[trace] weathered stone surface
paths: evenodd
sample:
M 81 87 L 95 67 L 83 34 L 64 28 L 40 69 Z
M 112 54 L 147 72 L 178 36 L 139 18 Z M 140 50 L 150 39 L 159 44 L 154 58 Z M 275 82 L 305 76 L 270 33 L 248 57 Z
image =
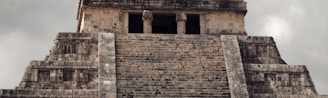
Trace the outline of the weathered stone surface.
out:
M 1 90 L 0 96 L 1 98 L 6 97 L 10 98 L 15 97 L 79 97 L 98 97 L 98 66 L 96 66 L 97 54 L 94 53 L 98 51 L 97 50 L 98 36 L 97 34 L 85 33 L 59 33 L 56 38 L 55 44 L 49 54 L 44 61 L 31 61 L 30 65 L 28 66 L 20 84 L 13 90 Z
M 239 50 L 239 46 L 237 38 L 237 36 L 231 35 L 222 35 L 221 37 L 223 50 L 224 52 L 224 56 L 227 72 L 227 73 L 231 95 L 232 98 L 241 98 L 241 97 L 245 98 L 249 98 L 249 94 L 248 94 L 245 76 L 243 65 L 240 52 Z
M 86 33 L 91 33 L 104 32 L 121 33 L 122 29 L 122 19 L 123 21 L 121 9 L 109 8 L 87 8 L 89 9 L 84 9 L 83 14 L 84 18 L 79 21 L 84 23 L 78 23 L 84 28 L 79 28 L 81 32 Z
M 116 60 L 115 53 L 115 37 L 113 33 L 99 33 L 98 42 L 98 49 L 99 61 L 98 72 L 99 84 L 98 82 L 99 88 L 99 97 L 102 98 L 115 98 L 117 97 L 116 78 L 116 63 L 115 58 Z
M 246 3 L 242 0 L 100 0 L 102 1 L 96 0 L 81 0 L 79 1 L 83 3 L 83 6 L 90 7 L 100 7 L 117 8 L 144 9 L 152 9 L 150 10 L 158 9 L 163 10 L 163 9 L 167 10 L 171 9 L 176 10 L 176 9 L 201 10 L 240 10 L 245 11 L 246 9 Z
M 116 34 L 117 79 L 118 97 L 193 97 L 230 97 L 229 85 L 227 79 L 226 69 L 225 67 L 222 47 L 220 37 L 216 36 L 186 35 L 155 34 L 148 35 L 146 34 Z
M 248 90 L 252 95 L 253 96 L 264 94 L 279 94 L 298 95 L 313 95 L 317 94 L 312 81 L 309 75 L 308 71 L 305 66 L 288 65 L 282 64 L 245 64 L 244 67 L 245 67 L 246 75 L 246 80 L 248 88 Z
M 70 90 L 52 89 L 23 89 L 7 90 L 3 89 L 1 90 L 0 91 L 0 97 L 3 98 L 97 98 L 98 96 L 98 90 Z
M 277 48 L 274 41 L 272 37 L 259 37 L 239 36 L 238 39 L 240 47 L 240 52 L 242 52 L 242 56 L 244 67 L 247 86 L 248 91 L 251 97 L 265 97 L 267 96 L 271 98 L 279 97 L 283 97 L 282 95 L 294 97 L 304 97 L 314 95 L 318 94 L 317 93 L 306 66 L 302 65 L 303 66 L 297 65 L 299 66 L 293 65 L 287 65 L 281 58 Z M 298 95 L 305 95 L 303 96 L 296 96 Z
M 227 11 L 223 10 L 217 11 L 208 10 L 200 11 L 189 11 L 181 10 L 171 11 L 155 10 L 151 10 L 151 13 L 154 15 L 168 14 L 169 13 L 174 15 L 184 13 L 186 14 L 199 15 L 199 21 L 200 33 L 206 35 L 220 35 L 224 34 L 229 35 L 246 35 L 244 23 L 244 19 L 245 13 L 236 11 Z M 129 13 L 133 13 L 142 14 L 144 10 L 129 10 L 125 9 L 105 8 L 88 8 L 83 10 L 83 15 L 81 15 L 79 24 L 80 24 L 78 32 L 79 31 L 86 33 L 106 32 L 119 33 L 144 33 L 142 32 L 129 32 Z M 144 32 L 151 35 L 152 27 L 151 29 L 152 22 L 152 18 L 150 19 L 143 19 L 144 28 Z M 183 27 L 179 26 L 178 30 L 183 29 Z M 180 20 L 176 20 L 180 26 Z M 185 32 L 188 33 L 190 32 Z
M 262 37 L 246 36 L 244 21 L 246 10 L 246 2 L 242 0 L 79 0 L 78 21 L 79 21 L 77 33 L 59 33 L 50 52 L 43 61 L 32 61 L 27 68 L 21 82 L 15 89 L 7 90 L 0 90 L 0 98 L 24 97 L 45 97 L 52 98 L 56 97 L 73 98 L 116 98 L 173 97 L 198 97 L 233 98 L 328 98 L 317 94 L 307 68 L 303 65 L 288 65 L 281 57 L 272 37 Z M 132 26 L 135 32 L 130 33 Z
M 260 64 L 286 64 L 284 60 L 280 57 L 280 54 L 272 37 L 266 37 L 248 36 L 238 36 L 239 46 L 240 44 L 240 50 L 243 61 L 243 63 Z

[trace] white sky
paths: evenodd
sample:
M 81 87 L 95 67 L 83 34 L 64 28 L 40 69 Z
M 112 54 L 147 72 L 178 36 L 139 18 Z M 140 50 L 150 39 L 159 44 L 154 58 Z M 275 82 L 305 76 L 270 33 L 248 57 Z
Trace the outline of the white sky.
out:
M 295 65 L 306 65 L 310 72 L 312 79 L 315 84 L 317 91 L 321 94 L 328 94 L 328 79 L 326 75 L 328 75 L 328 45 L 326 44 L 328 35 L 328 0 L 247 0 L 248 4 L 248 12 L 245 20 L 247 33 L 252 36 L 273 36 L 280 51 L 281 55 L 288 64 Z M 48 54 L 54 39 L 57 32 L 75 32 L 77 27 L 76 15 L 77 11 L 77 0 L 1 0 L 0 7 L 0 88 L 8 89 L 12 89 L 19 84 L 26 67 L 31 60 L 43 60 L 46 55 Z

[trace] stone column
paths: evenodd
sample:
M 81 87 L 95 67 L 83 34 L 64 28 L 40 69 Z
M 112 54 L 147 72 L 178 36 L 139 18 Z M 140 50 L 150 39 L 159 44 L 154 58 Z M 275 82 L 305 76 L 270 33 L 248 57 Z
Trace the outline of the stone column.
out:
M 123 13 L 123 28 L 122 29 L 123 33 L 129 33 L 129 20 L 130 16 L 129 18 L 129 13 Z
M 38 71 L 39 70 L 35 69 L 30 70 L 32 71 L 31 79 L 32 78 L 31 80 L 37 82 L 39 77 L 38 76 Z
M 75 85 L 71 88 L 79 89 L 79 76 L 80 70 L 75 69 L 73 75 L 73 85 Z
M 177 28 L 177 33 L 180 34 L 185 34 L 186 32 L 186 25 L 187 17 L 185 13 L 180 13 L 176 14 Z
M 63 70 L 59 70 L 58 68 L 57 73 L 57 81 L 63 81 Z
M 50 70 L 50 81 L 56 81 L 56 78 L 57 74 L 56 76 L 57 72 L 56 70 Z
M 149 34 L 152 33 L 152 25 L 153 15 L 151 11 L 149 10 L 144 10 L 142 15 L 143 25 L 143 30 L 145 34 Z

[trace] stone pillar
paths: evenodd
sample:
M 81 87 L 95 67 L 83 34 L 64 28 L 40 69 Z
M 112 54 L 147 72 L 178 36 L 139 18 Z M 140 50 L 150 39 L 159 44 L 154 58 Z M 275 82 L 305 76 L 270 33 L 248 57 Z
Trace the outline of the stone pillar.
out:
M 63 81 L 63 70 L 57 70 L 57 81 Z
M 128 30 L 129 26 L 129 20 L 130 16 L 129 18 L 129 13 L 123 13 L 123 28 L 122 29 L 123 33 L 128 33 L 129 32 L 129 28 Z
M 80 71 L 75 69 L 73 75 L 73 85 L 75 85 L 71 88 L 79 89 L 79 75 Z
M 56 78 L 57 74 L 56 76 L 57 72 L 56 70 L 50 70 L 50 81 L 56 81 Z
M 177 33 L 180 34 L 185 34 L 186 32 L 186 25 L 187 17 L 185 13 L 180 13 L 176 14 L 177 28 Z
M 143 30 L 145 34 L 149 34 L 152 33 L 152 25 L 153 15 L 151 11 L 149 10 L 144 10 L 142 15 L 143 25 Z
M 39 70 L 35 69 L 30 70 L 33 72 L 31 72 L 32 76 L 31 74 L 31 80 L 37 82 L 38 80 L 38 71 Z
M 206 29 L 207 31 L 206 26 L 206 17 L 204 16 L 207 16 L 202 14 L 199 16 L 200 18 L 199 22 L 200 20 L 200 34 L 207 34 Z

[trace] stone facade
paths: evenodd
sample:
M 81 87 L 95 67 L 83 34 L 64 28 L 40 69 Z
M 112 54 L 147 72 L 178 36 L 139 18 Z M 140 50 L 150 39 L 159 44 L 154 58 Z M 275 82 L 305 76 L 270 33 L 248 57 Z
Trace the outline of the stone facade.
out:
M 39 97 L 85 97 L 93 98 L 91 97 L 98 97 L 98 85 L 99 81 L 98 70 L 99 69 L 98 64 L 98 34 L 86 33 L 59 33 L 55 39 L 55 43 L 49 54 L 44 61 L 31 61 L 30 65 L 26 69 L 25 73 L 20 84 L 13 90 L 0 90 L 0 98 L 24 97 L 28 97 L 32 98 Z
M 0 90 L 0 98 L 23 97 L 36 97 L 95 98 L 142 98 L 147 97 L 151 98 L 158 97 L 205 97 L 228 98 L 322 98 L 328 97 L 317 93 L 306 66 L 302 65 L 288 65 L 281 57 L 272 37 L 261 37 L 247 36 L 244 24 L 244 17 L 246 13 L 246 3 L 242 0 L 79 0 L 78 19 L 79 23 L 77 33 L 58 33 L 51 51 L 43 61 L 32 61 L 27 68 L 20 84 L 14 89 Z

